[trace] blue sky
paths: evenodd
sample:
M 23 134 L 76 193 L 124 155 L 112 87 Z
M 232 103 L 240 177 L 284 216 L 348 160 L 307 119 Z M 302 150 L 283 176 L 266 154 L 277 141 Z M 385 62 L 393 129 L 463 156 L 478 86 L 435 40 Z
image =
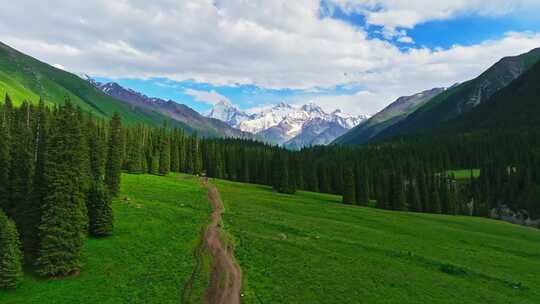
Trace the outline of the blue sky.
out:
M 507 32 L 540 32 L 540 18 L 522 17 L 512 15 L 494 16 L 484 16 L 476 14 L 467 14 L 444 20 L 437 20 L 425 22 L 417 25 L 412 28 L 396 28 L 411 38 L 412 42 L 403 43 L 399 41 L 399 37 L 387 37 L 383 34 L 384 26 L 366 24 L 365 16 L 358 13 L 346 13 L 337 9 L 326 17 L 340 20 L 367 32 L 369 39 L 377 39 L 389 42 L 404 51 L 417 48 L 425 48 L 435 50 L 448 49 L 455 45 L 468 46 L 474 46 L 488 40 L 502 39 Z M 329 97 L 336 95 L 341 96 L 354 96 L 363 90 L 361 83 L 341 85 L 329 87 L 316 87 L 308 89 L 292 89 L 286 88 L 278 89 L 266 88 L 250 84 L 218 85 L 190 80 L 176 81 L 165 78 L 138 79 L 97 77 L 101 82 L 116 81 L 122 85 L 144 93 L 148 95 L 178 101 L 186 104 L 201 112 L 207 112 L 216 99 L 202 101 L 194 96 L 190 90 L 214 92 L 243 109 L 250 109 L 262 107 L 283 101 L 293 103 L 300 103 L 315 101 L 322 96 Z M 442 87 L 449 83 L 441 83 Z
M 540 9 L 539 0 L 471 0 L 465 1 L 443 0 L 297 0 L 186 0 L 180 1 L 158 0 L 143 2 L 137 0 L 115 1 L 90 0 L 75 5 L 71 0 L 21 0 L 4 5 L 0 11 L 0 36 L 3 42 L 41 60 L 77 74 L 84 73 L 103 81 L 114 81 L 150 96 L 176 100 L 204 113 L 218 100 L 228 100 L 242 109 L 251 109 L 285 101 L 296 104 L 314 101 L 329 111 L 339 108 L 353 114 L 373 114 L 400 96 L 408 95 L 436 87 L 444 87 L 473 78 L 504 56 L 517 55 L 540 46 L 540 19 L 535 15 Z M 50 6 L 56 7 L 54 13 L 50 13 Z

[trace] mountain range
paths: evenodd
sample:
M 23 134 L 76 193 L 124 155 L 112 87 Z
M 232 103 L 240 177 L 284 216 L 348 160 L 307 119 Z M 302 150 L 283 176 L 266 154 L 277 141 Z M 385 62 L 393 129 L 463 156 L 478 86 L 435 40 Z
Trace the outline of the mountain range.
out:
M 476 78 L 447 88 L 435 88 L 409 96 L 401 97 L 371 118 L 364 115 L 352 116 L 338 110 L 328 113 L 314 103 L 296 106 L 283 103 L 255 112 L 242 111 L 227 101 L 218 102 L 207 115 L 202 115 L 185 105 L 175 101 L 150 97 L 115 83 L 99 83 L 86 76 L 81 77 L 57 68 L 26 55 L 0 42 L 0 95 L 9 94 L 16 105 L 26 100 L 35 103 L 42 97 L 48 105 L 62 104 L 67 97 L 77 106 L 99 117 L 111 117 L 114 112 L 118 112 L 127 124 L 142 123 L 157 127 L 167 120 L 172 127 L 179 127 L 206 137 L 231 137 L 252 138 L 294 149 L 331 143 L 342 144 L 360 144 L 389 139 L 396 137 L 432 133 L 438 130 L 469 130 L 477 126 L 497 126 L 481 113 L 490 113 L 505 122 L 503 110 L 523 118 L 525 122 L 534 120 L 526 109 L 519 108 L 525 113 L 515 113 L 509 100 L 513 100 L 513 94 L 530 103 L 534 91 L 530 84 L 534 76 L 528 72 L 540 59 L 540 48 L 518 56 L 505 57 Z M 527 80 L 522 79 L 527 74 Z
M 226 122 L 230 126 L 255 135 L 258 138 L 273 144 L 278 144 L 291 149 L 300 149 L 307 146 L 328 144 L 338 137 L 367 119 L 366 115 L 354 116 L 346 114 L 339 110 L 329 113 L 325 112 L 322 108 L 314 103 L 310 103 L 300 106 L 294 106 L 283 102 L 269 108 L 250 113 L 240 110 L 228 101 L 221 101 L 215 104 L 207 116 Z
M 67 97 L 76 105 L 98 117 L 111 117 L 114 112 L 118 112 L 126 124 L 142 123 L 152 126 L 160 126 L 166 120 L 170 126 L 182 128 L 190 133 L 197 132 L 200 136 L 211 137 L 244 137 L 252 138 L 251 134 L 233 128 L 218 120 L 207 118 L 185 105 L 174 101 L 148 97 L 143 94 L 124 88 L 116 83 L 99 83 L 85 75 L 79 76 L 57 68 L 22 53 L 0 42 L 0 95 L 9 94 L 16 105 L 26 101 L 37 103 L 41 97 L 49 105 L 62 104 Z
M 203 135 L 210 136 L 244 138 L 252 138 L 251 134 L 232 127 L 220 120 L 206 117 L 189 107 L 185 105 L 172 100 L 166 100 L 153 97 L 149 97 L 141 93 L 122 86 L 115 82 L 100 83 L 87 76 L 82 76 L 89 82 L 104 93 L 133 107 L 147 109 L 161 114 L 174 120 L 188 125 L 194 130 Z

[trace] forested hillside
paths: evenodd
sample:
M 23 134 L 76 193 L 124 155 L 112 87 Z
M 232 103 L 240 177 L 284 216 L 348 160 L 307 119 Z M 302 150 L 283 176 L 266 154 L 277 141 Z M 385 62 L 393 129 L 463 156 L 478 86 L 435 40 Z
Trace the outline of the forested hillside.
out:
M 538 63 L 529 70 L 509 85 L 496 93 L 487 101 L 474 109 L 472 111 L 441 126 L 434 132 L 445 132 L 449 133 L 464 132 L 469 132 L 477 130 L 498 130 L 519 129 L 525 132 L 536 129 L 540 126 L 540 63 Z
M 141 123 L 151 126 L 160 126 L 165 120 L 172 126 L 179 127 L 190 133 L 196 132 L 202 136 L 231 136 L 242 137 L 242 132 L 229 127 L 223 123 L 203 117 L 187 106 L 171 101 L 160 104 L 150 104 L 137 100 L 133 102 L 107 94 L 90 82 L 78 76 L 39 61 L 16 50 L 0 42 L 0 96 L 10 95 L 14 105 L 19 105 L 24 101 L 36 104 L 42 98 L 47 105 L 60 105 L 67 99 L 84 111 L 90 112 L 100 118 L 110 118 L 116 112 L 121 116 L 125 124 L 130 125 Z
M 122 161 L 122 143 L 121 118 L 115 113 L 110 123 L 93 118 L 68 101 L 59 107 L 49 108 L 42 102 L 35 106 L 23 102 L 19 108 L 14 108 L 10 99 L 7 95 L 0 111 L 0 218 L 0 231 L 7 234 L 2 239 L 11 250 L 0 254 L 0 286 L 13 288 L 17 286 L 21 277 L 21 264 L 24 253 L 26 267 L 34 266 L 37 274 L 47 277 L 61 277 L 79 274 L 81 266 L 80 258 L 85 236 L 106 237 L 113 233 L 113 216 L 109 200 L 118 193 Z M 16 224 L 17 230 L 10 230 L 12 223 Z
M 372 139 L 375 140 L 383 140 L 398 136 L 402 136 L 429 133 L 433 128 L 468 112 L 487 101 L 499 90 L 504 88 L 538 62 L 540 58 L 540 49 L 535 49 L 527 53 L 517 56 L 504 58 L 476 78 L 453 87 L 435 97 L 415 111 L 402 121 L 386 129 Z

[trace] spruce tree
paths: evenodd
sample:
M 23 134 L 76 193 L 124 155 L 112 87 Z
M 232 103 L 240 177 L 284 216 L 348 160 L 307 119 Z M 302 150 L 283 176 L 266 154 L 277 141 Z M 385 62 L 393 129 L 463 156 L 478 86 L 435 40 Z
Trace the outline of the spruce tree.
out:
M 9 198 L 9 172 L 11 160 L 11 155 L 10 151 L 11 147 L 10 133 L 9 127 L 10 123 L 9 118 L 12 114 L 9 112 L 10 108 L 4 105 L 0 109 L 0 177 L 0 208 L 6 210 L 8 206 Z
M 19 236 L 14 222 L 8 218 L 4 212 L 0 208 L 0 289 L 13 289 L 17 287 L 22 280 L 22 254 L 20 246 Z
M 272 155 L 272 163 L 271 168 L 272 172 L 271 181 L 272 187 L 274 191 L 279 191 L 280 189 L 281 176 L 282 170 L 281 172 L 280 156 L 278 151 L 274 151 Z
M 441 202 L 439 193 L 436 187 L 432 187 L 434 188 L 432 189 L 429 202 L 431 207 L 430 210 L 433 213 L 441 213 Z
M 289 177 L 288 162 L 286 158 L 284 153 L 280 153 L 279 158 L 279 176 L 280 178 L 278 182 L 278 187 L 277 191 L 281 193 L 290 193 L 289 188 L 290 184 Z
M 47 182 L 47 193 L 44 198 L 39 229 L 40 243 L 36 263 L 38 273 L 45 276 L 64 276 L 77 273 L 80 267 L 80 256 L 87 227 L 87 211 L 85 203 L 85 196 L 82 190 L 81 172 L 83 172 L 82 163 L 84 147 L 81 135 L 81 128 L 76 111 L 68 100 L 65 105 L 58 111 L 48 134 L 47 149 L 48 153 L 45 165 L 45 174 Z
M 353 170 L 352 166 L 349 165 L 344 168 L 343 175 L 343 187 L 342 202 L 346 204 L 354 204 L 356 201 L 356 197 L 355 182 Z
M 47 131 L 49 126 L 47 117 L 48 113 L 43 100 L 40 100 L 38 111 L 35 134 L 36 142 L 35 159 L 36 159 L 33 182 L 33 194 L 32 194 L 35 222 L 32 233 L 34 236 L 29 253 L 33 255 L 36 253 L 39 244 L 38 231 L 39 224 L 41 220 L 41 212 L 45 195 L 47 194 L 47 182 L 45 172 L 45 167 L 47 156 Z
M 92 185 L 88 197 L 89 232 L 93 236 L 100 237 L 112 235 L 113 230 L 113 215 L 110 198 L 109 199 L 108 191 L 104 184 L 101 180 L 95 180 Z
M 160 175 L 166 175 L 170 172 L 171 164 L 170 159 L 171 161 L 170 139 L 166 131 L 166 130 L 165 126 L 161 131 L 160 137 L 159 156 L 159 167 L 158 171 Z
M 420 199 L 419 191 L 417 185 L 417 181 L 411 181 L 408 187 L 407 198 L 408 205 L 410 206 L 410 210 L 416 212 L 422 212 L 422 203 Z
M 360 166 L 359 165 L 357 169 L 356 180 L 356 200 L 357 204 L 367 206 L 369 202 L 369 183 L 368 179 L 367 170 L 360 170 Z
M 108 146 L 107 162 L 106 169 L 105 178 L 105 182 L 109 190 L 110 195 L 114 197 L 118 194 L 120 187 L 120 182 L 122 163 L 122 157 L 123 153 L 122 148 L 122 125 L 120 115 L 117 113 L 115 113 L 112 118 L 110 124 Z
M 93 236 L 99 237 L 111 235 L 113 230 L 113 217 L 111 205 L 111 200 L 109 196 L 108 190 L 104 183 L 103 176 L 104 175 L 102 165 L 106 154 L 105 149 L 105 144 L 101 137 L 97 128 L 93 122 L 89 122 L 89 129 L 90 135 L 89 144 L 90 148 L 89 152 L 91 183 L 87 195 L 87 204 L 89 227 L 89 233 Z
M 32 193 L 35 153 L 33 133 L 31 122 L 31 109 L 29 104 L 25 102 L 15 112 L 12 133 L 12 138 L 13 142 L 11 152 L 11 162 L 9 182 L 9 199 L 10 203 L 5 211 L 16 222 L 24 248 L 32 248 L 36 237 L 34 233 L 39 220 L 39 206 L 34 206 L 32 198 Z

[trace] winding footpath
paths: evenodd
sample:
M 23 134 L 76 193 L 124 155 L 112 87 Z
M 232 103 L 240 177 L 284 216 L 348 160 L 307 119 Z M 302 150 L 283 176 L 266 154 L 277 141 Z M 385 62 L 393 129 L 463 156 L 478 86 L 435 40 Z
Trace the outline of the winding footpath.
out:
M 242 279 L 242 272 L 239 266 L 234 259 L 233 248 L 223 243 L 223 238 L 222 221 L 221 216 L 224 211 L 224 207 L 218 190 L 215 186 L 210 184 L 207 178 L 203 178 L 202 183 L 207 189 L 207 197 L 213 209 L 211 216 L 211 222 L 203 233 L 201 243 L 195 251 L 196 256 L 208 251 L 212 258 L 212 262 L 209 286 L 204 295 L 204 304 L 239 304 Z M 194 275 L 186 287 L 188 290 L 193 283 Z M 193 274 L 201 270 L 197 268 Z M 186 290 L 184 290 L 184 301 L 186 294 Z M 200 268 L 200 266 L 195 267 Z

